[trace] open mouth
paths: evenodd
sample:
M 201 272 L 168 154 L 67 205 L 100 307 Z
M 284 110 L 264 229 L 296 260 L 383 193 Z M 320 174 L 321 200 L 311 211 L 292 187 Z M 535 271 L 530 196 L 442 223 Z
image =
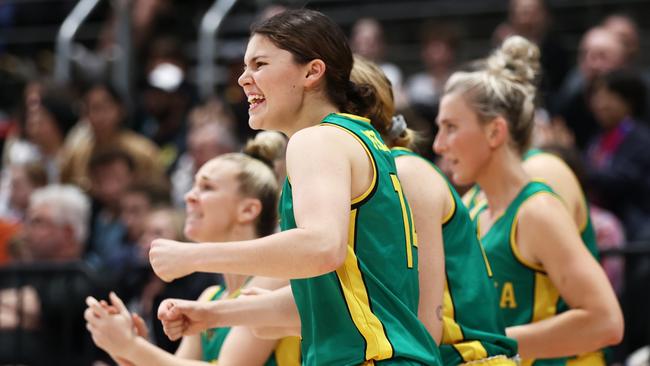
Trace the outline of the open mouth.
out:
M 265 102 L 265 98 L 263 95 L 255 94 L 250 94 L 249 96 L 248 94 L 249 111 L 254 109 L 256 108 L 260 105 Z

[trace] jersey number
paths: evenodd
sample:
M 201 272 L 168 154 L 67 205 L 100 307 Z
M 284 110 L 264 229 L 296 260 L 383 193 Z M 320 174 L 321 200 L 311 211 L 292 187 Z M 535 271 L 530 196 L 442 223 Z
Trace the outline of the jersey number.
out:
M 390 174 L 391 180 L 395 191 L 398 195 L 402 211 L 402 213 L 406 242 L 407 268 L 413 268 L 413 258 L 412 247 L 415 240 L 416 240 L 415 235 L 413 223 L 410 220 L 409 209 L 405 200 L 400 182 L 398 178 L 395 174 Z

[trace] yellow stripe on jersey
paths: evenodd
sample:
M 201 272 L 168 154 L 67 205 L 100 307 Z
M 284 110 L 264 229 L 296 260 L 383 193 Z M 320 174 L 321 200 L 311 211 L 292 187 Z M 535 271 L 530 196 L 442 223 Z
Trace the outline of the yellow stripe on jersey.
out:
M 360 116 L 352 114 L 346 113 L 336 113 L 339 115 L 359 121 L 369 123 L 370 125 L 371 121 L 371 120 L 365 117 Z
M 398 195 L 401 207 L 406 241 L 407 267 L 413 269 L 412 239 L 412 233 L 414 225 L 410 225 L 409 219 L 406 201 L 405 201 L 401 184 L 398 178 L 395 174 L 389 174 L 394 188 Z
M 442 344 L 451 344 L 458 352 L 466 363 L 467 362 L 484 359 L 484 358 L 488 357 L 488 353 L 482 344 L 478 341 L 463 342 L 464 338 L 461 328 L 455 321 L 455 310 L 452 298 L 448 286 L 447 280 L 445 278 L 445 286 L 443 296 L 443 327 Z
M 535 274 L 534 305 L 532 322 L 540 321 L 555 315 L 557 311 L 557 303 L 560 296 L 558 291 L 546 274 L 537 272 Z
M 480 341 L 469 341 L 471 342 L 466 342 L 454 344 L 454 348 L 460 353 L 464 361 L 467 362 L 484 359 L 488 357 L 488 353 L 483 346 Z
M 381 360 L 393 357 L 393 348 L 386 334 L 382 323 L 372 311 L 370 307 L 369 298 L 362 276 L 354 249 L 355 242 L 357 209 L 353 209 L 350 214 L 348 242 L 348 252 L 343 266 L 336 270 L 339 281 L 342 288 L 346 303 L 354 323 L 366 342 L 366 360 Z
M 516 243 L 516 237 L 517 227 L 519 216 L 519 211 L 522 207 L 523 203 L 517 208 L 517 212 L 515 213 L 513 222 L 511 227 L 510 238 L 511 250 L 517 260 L 523 265 L 535 271 L 540 272 L 545 272 L 545 271 L 541 264 L 532 263 L 524 258 L 519 251 L 518 245 Z M 544 191 L 540 191 L 533 194 L 529 197 L 527 199 L 531 198 L 538 194 L 553 194 L 550 192 Z
M 365 200 L 368 196 L 374 189 L 378 181 L 376 164 L 373 156 L 366 145 L 356 134 L 349 130 L 338 125 L 333 124 L 324 122 L 319 125 L 324 126 L 330 126 L 338 128 L 343 131 L 347 132 L 359 142 L 364 149 L 371 162 L 371 164 L 373 171 L 373 175 L 371 183 L 367 190 L 362 194 L 356 198 L 352 199 L 352 205 L 354 205 Z M 353 116 L 355 115 L 348 115 L 359 119 L 363 117 Z
M 571 358 L 567 361 L 566 366 L 605 366 L 606 364 L 603 352 L 601 350 L 596 352 L 591 352 L 578 356 L 575 358 Z
M 285 337 L 280 340 L 275 348 L 274 353 L 277 366 L 297 366 L 301 365 L 301 351 L 300 338 L 298 337 L 292 336 L 290 337 Z
M 448 192 L 452 206 L 449 211 L 445 216 L 442 221 L 443 225 L 447 223 L 453 216 L 456 210 L 456 203 L 452 192 L 451 189 L 447 189 Z
M 445 278 L 445 286 L 443 296 L 443 325 L 442 344 L 453 344 L 463 340 L 463 336 L 461 328 L 455 321 L 455 309 L 448 286 L 448 282 Z

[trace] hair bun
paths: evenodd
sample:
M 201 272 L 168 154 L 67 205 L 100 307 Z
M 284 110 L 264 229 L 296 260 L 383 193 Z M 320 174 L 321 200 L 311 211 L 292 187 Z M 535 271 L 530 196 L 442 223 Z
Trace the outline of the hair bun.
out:
M 512 36 L 505 39 L 500 48 L 495 51 L 487 60 L 487 68 L 490 72 L 499 74 L 515 82 L 534 85 L 537 83 L 540 70 L 540 50 L 535 44 L 523 37 L 519 36 Z
M 274 167 L 274 161 L 282 158 L 286 147 L 286 138 L 281 133 L 270 131 L 262 131 L 255 136 L 254 138 L 249 140 L 243 150 L 243 153 L 263 162 L 272 168 Z

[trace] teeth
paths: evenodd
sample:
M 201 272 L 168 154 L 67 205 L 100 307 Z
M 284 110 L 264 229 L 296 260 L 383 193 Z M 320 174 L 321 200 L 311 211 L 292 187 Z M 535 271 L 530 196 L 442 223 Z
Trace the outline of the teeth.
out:
M 248 103 L 251 104 L 257 103 L 263 101 L 265 98 L 263 96 L 259 95 L 249 95 L 248 98 Z

